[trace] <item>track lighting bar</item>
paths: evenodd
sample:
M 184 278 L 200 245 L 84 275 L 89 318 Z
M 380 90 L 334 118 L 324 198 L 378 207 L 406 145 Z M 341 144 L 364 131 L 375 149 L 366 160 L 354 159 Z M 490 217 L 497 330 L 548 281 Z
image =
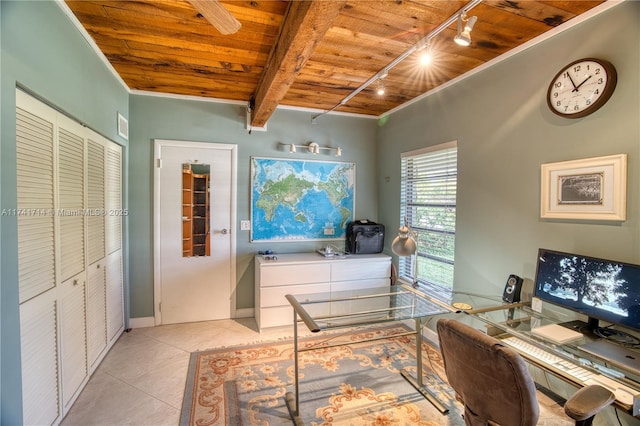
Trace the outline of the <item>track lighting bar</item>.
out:
M 429 45 L 431 40 L 438 35 L 453 23 L 458 21 L 459 17 L 466 16 L 466 13 L 482 2 L 482 0 L 472 0 L 464 6 L 424 37 L 396 58 L 344 98 L 340 102 L 330 109 L 311 117 L 311 122 L 315 123 L 317 118 L 333 111 L 339 107 L 344 105 L 355 96 L 373 83 L 385 77 L 391 69 L 416 51 Z
M 280 143 L 280 145 L 288 149 L 290 153 L 296 153 L 298 148 L 302 149 L 304 153 L 305 150 L 315 155 L 319 154 L 321 150 L 335 151 L 335 156 L 339 158 L 342 154 L 342 151 L 340 147 L 335 147 L 337 148 L 326 146 L 320 146 L 319 144 L 310 141 L 305 145 L 301 145 Z

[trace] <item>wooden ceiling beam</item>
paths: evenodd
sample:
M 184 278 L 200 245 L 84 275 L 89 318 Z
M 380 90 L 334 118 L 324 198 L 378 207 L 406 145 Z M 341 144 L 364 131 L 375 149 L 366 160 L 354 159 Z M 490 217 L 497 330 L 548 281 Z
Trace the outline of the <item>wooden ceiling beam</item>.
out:
M 270 117 L 291 86 L 318 44 L 346 3 L 346 1 L 330 1 L 315 0 L 311 1 L 294 1 L 290 3 L 284 18 L 279 36 L 271 52 L 260 81 L 253 97 L 253 107 L 251 125 L 255 127 L 264 127 Z

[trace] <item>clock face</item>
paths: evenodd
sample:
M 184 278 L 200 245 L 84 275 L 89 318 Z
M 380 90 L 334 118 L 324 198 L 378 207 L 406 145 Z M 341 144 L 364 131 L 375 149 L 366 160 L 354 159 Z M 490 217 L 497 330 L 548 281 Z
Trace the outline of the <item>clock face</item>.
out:
M 551 82 L 548 90 L 547 103 L 550 109 L 558 115 L 569 118 L 576 118 L 583 117 L 599 109 L 611 96 L 616 86 L 617 76 L 615 69 L 609 62 L 597 59 L 588 58 L 576 61 L 568 65 L 557 74 Z

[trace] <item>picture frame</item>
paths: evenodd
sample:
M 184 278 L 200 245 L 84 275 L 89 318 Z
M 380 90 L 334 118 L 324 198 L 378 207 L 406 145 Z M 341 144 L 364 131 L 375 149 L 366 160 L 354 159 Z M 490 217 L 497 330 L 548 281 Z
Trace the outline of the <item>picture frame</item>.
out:
M 541 168 L 541 218 L 552 219 L 598 220 L 607 221 L 626 221 L 627 165 L 627 153 L 607 156 L 543 164 Z
M 250 173 L 251 181 L 250 216 L 251 217 L 250 242 L 289 242 L 345 240 L 348 223 L 355 219 L 356 175 L 356 164 L 351 162 L 316 160 L 292 158 L 251 157 Z

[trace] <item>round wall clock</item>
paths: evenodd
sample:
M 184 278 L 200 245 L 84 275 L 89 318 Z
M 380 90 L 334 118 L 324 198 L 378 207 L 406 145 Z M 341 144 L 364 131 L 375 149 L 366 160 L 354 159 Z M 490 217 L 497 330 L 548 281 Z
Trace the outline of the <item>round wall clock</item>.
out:
M 547 94 L 547 104 L 553 113 L 566 118 L 580 118 L 592 113 L 605 104 L 611 96 L 617 83 L 617 74 L 614 66 L 608 61 L 592 58 L 585 58 L 570 63 L 557 73 L 550 83 Z

